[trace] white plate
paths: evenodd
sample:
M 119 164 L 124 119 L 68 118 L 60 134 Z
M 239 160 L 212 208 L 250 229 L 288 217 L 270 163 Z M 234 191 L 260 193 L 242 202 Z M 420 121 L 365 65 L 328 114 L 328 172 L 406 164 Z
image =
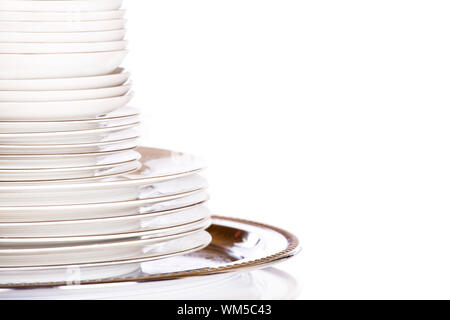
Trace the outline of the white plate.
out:
M 117 233 L 92 234 L 77 236 L 36 237 L 0 237 L 0 250 L 5 249 L 17 248 L 18 249 L 47 247 L 79 245 L 121 241 L 136 240 L 144 238 L 147 239 L 160 239 L 166 237 L 170 237 L 174 235 L 205 229 L 210 226 L 211 222 L 209 211 L 197 216 L 201 218 L 179 225 L 174 225 L 169 227 L 157 229 L 153 229 L 141 227 L 137 224 L 133 225 L 136 231 L 131 232 Z
M 131 84 L 126 85 L 122 85 L 114 87 L 92 89 L 80 90 L 69 90 L 47 91 L 0 91 L 0 102 L 40 102 L 63 101 L 88 100 L 116 97 L 125 95 L 131 88 Z
M 0 21 L 0 30 L 7 32 L 18 32 L 41 33 L 49 32 L 52 33 L 56 30 L 59 32 L 92 32 L 116 30 L 125 28 L 126 19 L 113 19 L 111 20 L 87 21 L 65 21 L 61 22 L 55 21 L 47 22 L 49 21 Z
M 51 78 L 78 77 L 101 75 L 107 74 L 113 72 L 121 63 L 127 54 L 126 50 L 117 51 L 86 53 L 39 54 L 0 54 L 0 79 L 28 79 Z
M 153 256 L 164 255 L 170 252 L 176 252 L 199 246 L 205 243 L 206 237 L 203 230 L 197 230 L 195 231 L 159 238 L 119 241 L 71 246 L 48 247 L 24 249 L 0 249 L 0 268 L 19 267 L 60 266 L 78 264 L 86 264 L 137 259 L 147 256 Z M 187 236 L 195 235 L 196 240 L 194 246 Z
M 123 19 L 125 15 L 125 10 L 112 10 L 110 11 L 91 11 L 81 12 L 77 11 L 73 12 L 32 12 L 4 11 L 0 11 L 0 21 L 93 21 L 102 20 L 119 19 Z
M 0 275 L 0 283 L 4 284 L 25 283 L 23 282 L 44 283 L 62 281 L 68 284 L 75 284 L 82 281 L 105 279 L 122 276 L 129 274 L 133 274 L 139 271 L 141 267 L 141 262 L 164 259 L 200 250 L 208 245 L 211 241 L 211 236 L 205 231 L 199 231 L 179 238 L 155 245 L 149 240 L 139 240 L 141 245 L 140 249 L 133 259 L 106 261 L 88 264 L 59 267 L 33 267 L 11 268 L 1 268 Z M 135 248 L 137 244 L 130 245 L 130 248 Z M 86 267 L 81 271 L 81 266 Z M 107 251 L 102 251 L 102 255 L 106 252 Z
M 31 145 L 35 144 L 42 145 L 77 144 L 82 144 L 104 142 L 117 140 L 125 135 L 129 136 L 129 135 L 133 136 L 138 133 L 134 130 L 139 124 L 139 122 L 132 124 L 114 127 L 88 130 L 54 132 L 34 133 L 22 133 L 0 134 L 0 144 L 5 145 Z M 128 134 L 131 130 L 132 134 Z
M 42 54 L 65 53 L 75 53 L 117 51 L 126 49 L 127 42 L 122 40 L 123 41 L 97 42 L 67 43 L 0 43 L 0 54 Z
M 0 121 L 0 133 L 24 133 L 47 132 L 72 131 L 87 130 L 106 128 L 128 125 L 139 122 L 139 115 L 136 109 L 127 107 L 129 108 L 122 108 L 116 112 L 111 113 L 102 118 L 94 120 L 66 121 Z M 113 116 L 121 114 L 123 116 Z
M 0 145 L 0 154 L 5 155 L 21 155 L 32 154 L 36 155 L 49 154 L 69 154 L 84 153 L 101 152 L 122 150 L 137 147 L 138 143 L 137 139 L 139 135 L 133 130 L 127 131 L 121 139 L 97 143 L 85 144 L 71 144 L 49 145 Z
M 31 33 L 15 32 L 8 32 L 0 31 L 0 42 L 11 43 L 17 42 L 22 43 L 70 43 L 74 42 L 78 43 L 83 42 L 98 42 L 119 41 L 124 39 L 126 32 L 125 28 L 116 30 L 93 32 L 77 32 L 67 33 L 61 32 L 43 33 L 29 32 Z
M 122 85 L 127 82 L 130 76 L 129 72 L 125 72 L 122 68 L 118 68 L 111 73 L 106 75 L 88 77 L 70 78 L 40 79 L 18 80 L 8 79 L 10 80 L 0 80 L 0 90 L 7 91 L 22 91 L 26 90 L 33 91 L 45 91 L 68 90 L 74 90 L 97 89 L 118 86 Z
M 140 154 L 132 149 L 127 150 L 110 152 L 79 154 L 40 155 L 38 156 L 32 155 L 0 155 L 0 169 L 42 169 L 63 168 L 80 167 L 104 165 L 108 165 L 140 159 Z
M 116 10 L 120 8 L 122 4 L 122 0 L 56 0 L 38 1 L 14 0 L 0 0 L 0 11 L 19 11 L 44 12 L 48 11 L 53 12 L 57 12 L 100 11 L 105 11 Z
M 68 221 L 40 222 L 0 223 L 0 233 L 1 237 L 10 238 L 30 238 L 43 237 L 47 238 L 54 237 L 65 237 L 96 236 L 112 234 L 118 234 L 138 232 L 148 230 L 155 230 L 164 229 L 191 223 L 210 217 L 210 212 L 204 203 L 195 205 L 156 213 L 151 213 L 99 219 L 91 219 Z
M 75 220 L 98 219 L 116 217 L 123 217 L 131 215 L 152 214 L 159 215 L 167 211 L 194 205 L 207 201 L 209 197 L 205 189 L 198 189 L 198 190 L 181 193 L 177 193 L 172 195 L 137 200 L 86 204 L 76 205 L 54 205 L 24 206 L 23 203 L 18 206 L 8 207 L 0 206 L 0 223 L 42 222 L 49 222 Z
M 138 169 L 140 167 L 140 163 L 135 160 L 120 163 L 92 166 L 63 168 L 41 169 L 0 169 L 0 182 L 26 182 L 37 181 L 42 182 L 56 180 L 84 179 L 123 174 L 123 173 Z
M 71 120 L 80 120 L 92 118 L 108 113 L 125 106 L 132 98 L 134 94 L 130 93 L 129 94 L 117 97 L 74 101 L 61 101 L 39 102 L 0 102 L 0 120 L 7 121 L 24 121 Z
M 8 190 L 0 193 L 0 200 L 1 206 L 29 206 L 72 205 L 114 202 L 143 199 L 158 198 L 207 188 L 207 182 L 205 178 L 197 174 L 185 174 L 185 176 L 174 178 L 170 180 L 158 182 L 125 186 L 112 185 L 111 187 L 102 189 L 86 188 L 86 185 L 98 185 L 98 180 L 113 180 L 117 178 L 117 175 L 113 175 L 88 179 L 70 180 L 50 181 L 46 180 L 23 182 L 19 183 L 15 182 L 0 182 L 0 187 Z M 17 184 L 21 185 L 26 184 L 30 187 L 34 185 L 35 190 L 27 190 L 20 193 L 9 191 L 14 189 Z M 51 190 L 38 187 L 41 185 L 48 185 L 53 184 L 55 189 Z M 65 189 L 66 185 L 79 185 L 84 188 Z M 126 173 L 121 176 L 129 175 Z

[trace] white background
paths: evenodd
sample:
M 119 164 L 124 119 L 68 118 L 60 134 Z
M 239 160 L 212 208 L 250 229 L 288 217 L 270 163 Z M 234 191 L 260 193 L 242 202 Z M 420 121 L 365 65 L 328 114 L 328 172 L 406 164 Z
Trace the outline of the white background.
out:
M 301 298 L 450 298 L 450 90 L 450 5 L 449 1 L 379 0 L 375 1 L 203 0 L 169 0 L 149 1 L 125 0 L 128 22 L 129 55 L 125 64 L 132 70 L 136 95 L 134 105 L 142 110 L 144 144 L 195 153 L 205 158 L 209 166 L 207 174 L 211 185 L 211 208 L 218 214 L 253 219 L 286 228 L 297 234 L 304 250 L 297 258 L 279 267 L 294 275 L 303 284 Z

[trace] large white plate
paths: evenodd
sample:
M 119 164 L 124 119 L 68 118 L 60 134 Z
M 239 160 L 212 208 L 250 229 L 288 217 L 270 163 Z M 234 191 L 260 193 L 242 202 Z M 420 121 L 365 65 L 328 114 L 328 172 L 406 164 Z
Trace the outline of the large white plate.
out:
M 101 11 L 118 10 L 122 4 L 122 0 L 56 0 L 38 1 L 16 0 L 0 0 L 0 11 L 4 11 L 47 12 L 45 11 L 56 12 Z
M 137 259 L 147 256 L 155 256 L 167 254 L 169 246 L 171 252 L 175 251 L 177 252 L 189 248 L 200 246 L 200 243 L 206 243 L 203 228 L 199 230 L 157 238 L 132 240 L 118 241 L 90 244 L 67 246 L 43 247 L 20 249 L 15 248 L 7 249 L 0 248 L 0 268 L 15 267 L 61 266 L 67 265 L 96 263 Z M 187 236 L 201 235 L 199 238 L 196 236 L 195 246 L 191 244 Z
M 80 167 L 115 164 L 139 159 L 140 157 L 139 153 L 131 149 L 126 150 L 110 152 L 79 154 L 37 155 L 0 155 L 0 169 L 42 169 L 61 168 Z
M 125 95 L 131 88 L 131 84 L 112 87 L 80 90 L 68 90 L 46 91 L 38 90 L 40 91 L 21 91 L 17 90 L 11 91 L 0 91 L 0 102 L 39 102 L 62 101 L 88 100 L 115 97 Z
M 154 244 L 151 240 L 136 240 L 140 243 L 129 244 L 129 247 L 134 249 L 138 248 L 135 253 L 135 258 L 119 260 L 104 261 L 79 265 L 68 265 L 61 267 L 56 266 L 42 267 L 2 268 L 0 274 L 0 283 L 3 284 L 31 283 L 45 283 L 59 281 L 63 281 L 67 284 L 75 284 L 82 281 L 105 279 L 133 274 L 139 271 L 143 261 L 151 261 L 173 257 L 200 250 L 208 245 L 211 241 L 211 236 L 205 231 L 200 231 L 188 234 L 172 240 L 169 240 L 163 243 Z M 120 253 L 127 249 L 125 247 Z M 106 253 L 102 251 L 102 256 Z M 116 259 L 113 255 L 111 259 Z M 83 271 L 80 270 L 83 265 Z M 89 255 L 93 252 L 90 250 Z
M 110 187 L 96 188 L 88 188 L 87 186 L 93 186 L 101 184 L 97 181 L 113 180 L 118 179 L 118 175 L 113 175 L 88 179 L 51 181 L 36 181 L 24 183 L 6 182 L 0 182 L 0 188 L 5 189 L 9 189 L 0 192 L 0 200 L 1 206 L 10 206 L 71 205 L 88 204 L 125 201 L 132 200 L 164 197 L 207 188 L 207 182 L 205 178 L 197 174 L 187 174 L 172 179 L 158 182 L 148 183 L 142 182 L 134 185 L 124 185 L 120 186 L 112 183 Z M 15 190 L 17 184 L 21 185 L 25 184 L 29 187 L 34 187 L 34 190 L 25 190 L 19 193 L 10 190 Z M 50 183 L 55 189 L 45 189 Z M 67 189 L 68 184 L 75 187 L 72 189 Z M 130 174 L 124 174 L 122 176 L 132 175 Z M 45 188 L 40 188 L 41 184 Z M 76 188 L 77 184 L 81 188 Z
M 127 42 L 122 40 L 123 41 L 95 42 L 69 43 L 29 43 L 25 42 L 21 43 L 5 43 L 7 42 L 0 43 L 0 54 L 42 54 L 65 53 L 73 53 L 94 52 L 117 51 L 126 49 Z
M 101 75 L 107 74 L 115 70 L 121 64 L 127 53 L 126 49 L 119 51 L 98 52 L 88 53 L 73 53 L 51 54 L 0 54 L 0 79 L 27 79 L 77 77 Z
M 93 118 L 108 113 L 125 106 L 132 98 L 134 94 L 130 93 L 122 96 L 108 98 L 71 101 L 30 102 L 0 102 L 0 120 L 15 121 L 35 121 L 58 120 L 79 120 Z
M 75 220 L 98 219 L 116 217 L 134 216 L 144 214 L 153 214 L 157 215 L 162 214 L 167 211 L 194 205 L 207 201 L 209 197 L 205 189 L 198 189 L 198 190 L 145 199 L 125 201 L 97 203 L 93 203 L 74 205 L 52 205 L 27 206 L 22 203 L 18 206 L 0 206 L 0 223 L 42 222 L 49 222 Z
M 137 109 L 128 107 L 129 108 L 122 108 L 116 112 L 108 114 L 104 117 L 93 120 L 82 120 L 78 121 L 74 120 L 70 121 L 0 121 L 0 133 L 28 133 L 43 132 L 75 131 L 108 128 L 127 125 L 139 122 L 139 115 Z
M 23 182 L 40 181 L 38 182 L 57 180 L 84 179 L 123 174 L 123 173 L 138 169 L 140 167 L 140 163 L 135 160 L 105 165 L 101 165 L 80 167 L 59 168 L 45 169 L 0 169 L 0 182 Z
M 28 32 L 32 33 L 36 32 L 38 33 L 49 32 L 53 33 L 56 29 L 59 32 L 92 32 L 116 30 L 124 28 L 126 20 L 122 19 L 113 19 L 109 20 L 89 21 L 66 21 L 62 22 L 54 21 L 0 21 L 0 30 L 7 32 Z
M 55 154 L 67 154 L 86 153 L 101 152 L 122 150 L 137 147 L 138 143 L 138 136 L 139 136 L 135 130 L 128 130 L 122 133 L 122 136 L 118 138 L 120 139 L 96 143 L 84 144 L 69 144 L 47 145 L 4 145 L 0 144 L 0 154 L 5 155 L 21 155 L 32 154 L 36 155 Z
M 0 31 L 0 42 L 4 42 L 8 43 L 15 42 L 46 43 L 50 43 L 93 42 L 102 42 L 123 40 L 126 33 L 126 29 L 120 29 L 116 30 L 91 32 L 78 32 L 66 33 L 62 32 L 42 33 L 32 32 L 28 33 L 20 32 L 10 32 Z
M 192 220 L 187 223 L 178 225 L 174 225 L 163 228 L 155 229 L 141 227 L 136 223 L 134 227 L 135 231 L 130 232 L 118 233 L 91 234 L 75 236 L 37 237 L 22 236 L 16 237 L 0 237 L 0 250 L 7 249 L 16 248 L 20 250 L 40 247 L 70 246 L 74 245 L 93 244 L 115 241 L 136 240 L 143 238 L 148 239 L 160 239 L 164 237 L 168 237 L 182 233 L 190 232 L 201 229 L 206 229 L 211 223 L 209 211 L 205 211 L 202 215 L 197 216 L 198 219 Z
M 0 90 L 22 91 L 26 90 L 35 91 L 75 90 L 95 89 L 119 86 L 127 82 L 130 76 L 129 72 L 125 72 L 122 68 L 118 68 L 109 74 L 97 76 L 72 78 L 37 79 L 30 79 L 16 80 L 12 79 L 4 80 L 0 80 Z
M 95 21 L 99 20 L 120 19 L 124 18 L 125 14 L 125 10 L 111 10 L 109 11 L 94 11 L 78 12 L 80 11 L 72 12 L 32 12 L 4 11 L 0 11 L 0 21 Z
M 195 222 L 210 217 L 210 212 L 204 203 L 195 205 L 161 212 L 97 219 L 91 219 L 67 221 L 41 222 L 1 223 L 0 224 L 0 233 L 1 237 L 11 238 L 52 237 L 65 237 L 96 236 L 112 234 L 118 234 L 139 232 L 149 230 L 153 230 L 169 228 Z

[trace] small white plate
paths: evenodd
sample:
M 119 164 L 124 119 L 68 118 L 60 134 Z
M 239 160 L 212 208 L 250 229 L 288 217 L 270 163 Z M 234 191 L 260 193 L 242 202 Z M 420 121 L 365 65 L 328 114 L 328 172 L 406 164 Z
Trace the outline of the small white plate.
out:
M 119 19 L 123 19 L 125 15 L 125 10 L 112 10 L 108 11 L 101 11 L 69 12 L 32 12 L 4 11 L 0 11 L 0 21 L 93 21 L 102 20 Z
M 121 41 L 99 42 L 66 43 L 25 43 L 27 42 L 19 43 L 0 43 L 0 54 L 42 54 L 65 53 L 73 53 L 94 52 L 117 51 L 126 49 L 127 41 Z
M 114 127 L 88 130 L 70 131 L 34 133 L 0 133 L 0 144 L 5 145 L 30 145 L 34 144 L 43 145 L 74 144 L 98 143 L 99 142 L 113 141 L 120 137 L 125 133 L 132 130 L 138 126 L 140 122 Z
M 132 149 L 110 152 L 79 154 L 40 155 L 38 156 L 32 155 L 0 155 L 0 169 L 14 169 L 18 170 L 23 169 L 42 169 L 63 168 L 80 167 L 104 165 L 109 165 L 140 159 L 140 154 Z
M 137 224 L 133 225 L 136 231 L 131 232 L 117 233 L 92 234 L 77 236 L 36 237 L 0 237 L 0 251 L 3 249 L 10 249 L 14 248 L 21 249 L 39 248 L 43 247 L 70 246 L 75 246 L 79 245 L 121 241 L 136 240 L 144 238 L 147 239 L 160 239 L 176 235 L 205 229 L 210 226 L 211 222 L 209 211 L 203 213 L 203 216 L 200 218 L 185 224 L 175 225 L 166 228 L 154 229 L 141 227 Z
M 115 112 L 108 114 L 104 117 L 93 120 L 82 120 L 78 121 L 74 120 L 70 121 L 0 121 L 0 133 L 24 133 L 49 132 L 72 131 L 88 130 L 114 127 L 128 125 L 139 122 L 139 115 L 137 109 L 129 107 L 119 109 Z M 123 116 L 118 116 L 120 114 Z
M 112 234 L 121 234 L 139 232 L 149 230 L 158 230 L 180 226 L 202 220 L 207 218 L 211 215 L 209 210 L 204 203 L 196 205 L 162 212 L 115 217 L 100 219 L 92 219 L 68 221 L 40 222 L 4 223 L 0 223 L 0 233 L 3 238 L 31 238 L 71 237 L 96 236 Z
M 113 72 L 121 63 L 127 54 L 125 49 L 120 51 L 95 52 L 87 53 L 73 53 L 51 54 L 0 54 L 0 79 L 28 79 L 51 78 L 78 77 L 102 75 Z
M 88 21 L 66 21 L 62 22 L 54 21 L 0 21 L 0 30 L 7 32 L 21 32 L 38 33 L 53 32 L 56 30 L 59 32 L 93 32 L 123 29 L 126 23 L 126 19 L 114 19 L 110 20 Z
M 139 134 L 133 130 L 127 131 L 117 140 L 86 144 L 70 144 L 48 145 L 4 145 L 0 144 L 0 155 L 24 155 L 31 154 L 35 155 L 56 154 L 65 154 L 88 153 L 113 151 L 117 151 L 137 147 Z
M 81 32 L 63 33 L 65 32 L 40 33 L 32 32 L 28 33 L 20 32 L 8 32 L 0 31 L 0 42 L 11 43 L 17 42 L 22 43 L 67 43 L 78 42 L 76 43 L 85 42 L 100 42 L 119 41 L 124 39 L 126 32 L 125 28 L 116 30 L 93 32 Z
M 36 1 L 14 0 L 0 0 L 0 11 L 14 11 L 37 12 L 73 12 L 96 11 L 105 11 L 116 10 L 120 8 L 122 4 L 122 0 L 69 0 L 71 1 L 63 0 L 50 0 Z
M 21 267 L 60 266 L 78 264 L 86 264 L 137 259 L 148 256 L 166 255 L 169 247 L 171 252 L 185 251 L 188 248 L 201 246 L 199 242 L 206 243 L 203 229 L 193 231 L 157 238 L 107 242 L 102 243 L 66 246 L 42 247 L 22 249 L 14 248 L 6 249 L 0 248 L 0 268 Z M 201 241 L 196 237 L 195 246 L 191 244 L 186 236 L 200 235 Z
M 89 100 L 116 97 L 125 95 L 131 88 L 131 84 L 130 84 L 113 87 L 81 90 L 69 90 L 47 91 L 21 91 L 17 90 L 11 91 L 0 91 L 0 102 L 40 102 L 63 101 Z
M 0 102 L 0 120 L 7 121 L 41 121 L 64 120 L 80 120 L 94 118 L 113 111 L 125 106 L 132 100 L 133 92 L 122 96 L 108 98 L 71 101 L 30 102 Z
M 111 73 L 104 75 L 88 77 L 68 78 L 40 79 L 16 80 L 12 79 L 4 80 L 0 80 L 0 90 L 6 91 L 10 90 L 11 91 L 46 91 L 69 90 L 75 90 L 98 89 L 119 86 L 127 82 L 130 76 L 130 72 L 125 72 L 122 68 L 118 68 Z
M 49 222 L 75 220 L 98 219 L 116 217 L 124 217 L 129 215 L 156 214 L 167 211 L 194 205 L 207 201 L 209 197 L 205 189 L 199 189 L 192 191 L 145 199 L 125 201 L 97 203 L 93 203 L 74 205 L 49 205 L 27 206 L 23 203 L 19 206 L 0 206 L 0 223 L 42 222 Z
M 81 179 L 96 178 L 105 176 L 118 175 L 138 169 L 140 167 L 140 163 L 135 160 L 119 163 L 104 165 L 77 167 L 44 169 L 0 169 L 0 182 L 26 182 L 37 181 L 42 182 L 56 180 L 64 180 Z

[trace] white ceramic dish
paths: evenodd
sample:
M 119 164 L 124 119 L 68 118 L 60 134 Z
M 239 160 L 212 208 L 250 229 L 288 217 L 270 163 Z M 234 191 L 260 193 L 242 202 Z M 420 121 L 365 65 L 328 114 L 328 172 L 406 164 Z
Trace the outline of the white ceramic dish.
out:
M 55 154 L 68 154 L 85 153 L 102 152 L 123 150 L 137 147 L 138 143 L 138 134 L 133 130 L 126 132 L 121 139 L 103 142 L 87 144 L 70 144 L 48 145 L 4 145 L 0 144 L 0 155 L 23 155 L 32 154 L 36 155 Z
M 0 102 L 40 102 L 63 101 L 89 100 L 116 97 L 125 95 L 131 88 L 131 84 L 130 84 L 113 87 L 95 89 L 75 90 L 42 91 L 0 91 Z
M 57 180 L 84 179 L 123 174 L 123 173 L 138 169 L 140 167 L 140 163 L 135 160 L 105 165 L 101 165 L 80 167 L 56 168 L 46 169 L 0 169 L 0 182 L 26 182 L 37 181 L 41 182 Z
M 132 98 L 134 94 L 130 93 L 122 96 L 108 98 L 71 101 L 19 102 L 0 102 L 0 120 L 5 121 L 27 121 L 76 120 L 95 118 L 101 115 L 106 114 L 125 106 Z
M 37 237 L 0 237 L 0 250 L 3 248 L 31 248 L 42 247 L 67 246 L 89 244 L 95 244 L 100 243 L 133 240 L 144 239 L 160 239 L 166 237 L 170 237 L 174 235 L 196 231 L 201 229 L 205 229 L 211 225 L 210 213 L 206 213 L 199 219 L 193 220 L 188 223 L 179 225 L 174 225 L 166 228 L 152 229 L 141 227 L 137 224 L 133 225 L 136 231 L 130 232 L 118 233 L 92 234 L 76 236 Z
M 74 42 L 78 43 L 85 42 L 98 42 L 119 41 L 124 39 L 126 33 L 126 29 L 119 29 L 117 30 L 90 32 L 73 32 L 69 33 L 59 32 L 51 32 L 43 33 L 31 32 L 27 33 L 21 32 L 10 32 L 0 31 L 0 42 L 11 43 L 17 42 L 22 43 L 70 43 Z
M 0 54 L 45 54 L 68 53 L 84 53 L 97 52 L 118 51 L 126 49 L 127 42 L 122 40 L 121 41 L 99 42 L 68 43 L 0 43 Z
M 163 215 L 167 212 L 199 204 L 207 201 L 209 197 L 205 189 L 199 189 L 197 190 L 165 196 L 145 199 L 126 201 L 96 203 L 76 205 L 52 205 L 26 206 L 22 205 L 9 207 L 5 206 L 0 206 L 0 223 L 19 223 L 42 222 L 51 222 L 77 220 L 87 220 L 152 214 L 156 216 Z
M 3 249 L 19 249 L 42 248 L 44 247 L 53 248 L 57 246 L 75 246 L 91 244 L 107 243 L 123 241 L 129 241 L 143 239 L 159 239 L 168 238 L 179 235 L 206 229 L 211 225 L 211 219 L 209 214 L 202 219 L 193 221 L 189 223 L 184 224 L 161 229 L 147 230 L 141 228 L 139 231 L 131 232 L 109 234 L 97 235 L 75 236 L 49 237 L 31 237 L 27 238 L 19 237 L 0 237 L 0 251 Z
M 139 273 L 141 266 L 141 262 L 165 259 L 200 250 L 208 245 L 211 241 L 211 237 L 206 231 L 201 231 L 156 245 L 151 243 L 151 240 L 139 240 L 141 245 L 140 249 L 133 259 L 106 261 L 95 263 L 83 264 L 83 272 L 78 265 L 68 265 L 61 267 L 41 267 L 1 268 L 0 275 L 0 284 L 34 283 L 46 283 L 58 281 L 62 281 L 69 285 L 78 283 L 82 281 L 96 280 L 124 276 Z M 130 244 L 129 247 L 135 249 L 137 244 Z M 91 249 L 88 254 L 95 254 Z M 102 250 L 102 254 L 107 250 Z
M 86 77 L 70 78 L 38 79 L 19 80 L 15 79 L 0 80 L 0 90 L 5 91 L 47 91 L 70 90 L 103 89 L 101 88 L 113 87 L 122 85 L 128 81 L 130 76 L 129 72 L 125 72 L 122 68 L 118 68 L 111 73 L 106 75 Z
M 52 11 L 45 12 L 21 11 L 23 12 L 15 11 L 0 11 L 0 21 L 69 21 L 95 21 L 102 20 L 119 19 L 123 19 L 125 15 L 125 10 L 112 10 L 108 11 L 88 11 L 82 12 L 78 11 L 72 12 L 68 11 L 64 12 L 50 12 Z
M 28 79 L 51 78 L 78 77 L 101 75 L 107 74 L 113 72 L 120 64 L 127 54 L 125 49 L 120 51 L 82 53 L 43 54 L 0 54 L 0 79 Z
M 116 10 L 120 8 L 122 4 L 122 0 L 50 0 L 44 1 L 10 0 L 0 0 L 0 11 L 9 11 L 42 12 L 64 12 L 105 11 Z
M 22 133 L 0 134 L 0 144 L 5 145 L 31 145 L 35 144 L 42 145 L 77 144 L 82 144 L 104 142 L 117 140 L 129 131 L 135 132 L 133 128 L 136 128 L 140 122 L 116 127 L 94 129 L 90 130 L 70 131 L 36 133 Z
M 210 212 L 204 203 L 196 205 L 157 213 L 151 213 L 99 219 L 92 219 L 68 221 L 40 222 L 0 223 L 0 234 L 2 238 L 31 238 L 42 237 L 46 238 L 59 237 L 65 237 L 96 236 L 112 234 L 119 234 L 139 232 L 149 230 L 159 230 L 192 223 L 210 217 Z
M 112 180 L 117 179 L 118 175 L 112 175 L 88 179 L 70 180 L 55 180 L 53 181 L 45 180 L 22 182 L 0 182 L 0 187 L 8 190 L 0 193 L 1 206 L 30 206 L 71 205 L 90 204 L 156 198 L 164 197 L 207 188 L 207 183 L 206 179 L 196 174 L 185 175 L 185 176 L 174 178 L 170 180 L 145 184 L 141 180 L 141 184 L 123 186 L 113 185 L 102 189 L 90 188 L 87 186 L 94 185 L 98 185 L 99 181 Z M 27 190 L 23 191 L 19 194 L 9 190 L 14 190 L 17 184 L 22 185 L 26 184 L 29 188 L 34 186 L 35 190 Z M 40 188 L 39 185 L 47 185 L 53 185 L 53 189 Z M 79 188 L 67 189 L 68 185 L 79 185 Z M 126 173 L 121 176 L 130 175 Z
M 203 230 L 196 230 L 196 231 L 158 238 L 108 242 L 95 244 L 89 244 L 70 246 L 64 246 L 21 249 L 14 248 L 8 249 L 0 249 L 0 268 L 11 267 L 61 266 L 76 264 L 85 264 L 127 260 L 141 258 L 145 256 L 154 256 L 163 255 L 173 252 L 183 251 L 189 248 L 197 247 L 210 241 L 206 241 L 208 237 Z M 186 236 L 194 236 L 195 242 Z
M 65 21 L 61 22 L 55 21 L 0 21 L 0 30 L 7 32 L 18 32 L 41 33 L 49 32 L 52 33 L 56 30 L 59 32 L 92 32 L 116 30 L 125 28 L 126 20 L 122 19 L 113 19 L 111 20 L 87 21 Z
M 17 170 L 24 169 L 43 169 L 62 168 L 81 167 L 105 165 L 109 165 L 140 159 L 140 154 L 132 149 L 127 150 L 110 152 L 79 154 L 73 154 L 41 155 L 37 156 L 33 155 L 0 155 L 0 169 L 13 169 Z
M 118 112 L 114 112 L 107 115 L 103 118 L 99 118 L 94 120 L 82 120 L 78 121 L 74 120 L 70 121 L 0 121 L 0 133 L 24 133 L 49 132 L 72 131 L 88 130 L 115 127 L 128 125 L 139 122 L 139 115 L 136 109 L 132 108 L 121 108 Z M 123 116 L 118 116 L 120 114 Z

